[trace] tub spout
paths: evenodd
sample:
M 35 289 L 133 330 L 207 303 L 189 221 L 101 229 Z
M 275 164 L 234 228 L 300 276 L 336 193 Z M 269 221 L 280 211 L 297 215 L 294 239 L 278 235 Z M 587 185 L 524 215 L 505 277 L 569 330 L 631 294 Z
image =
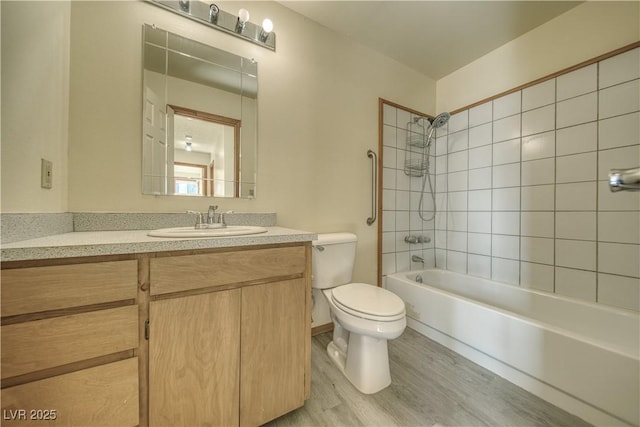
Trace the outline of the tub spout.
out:
M 412 262 L 419 262 L 423 264 L 424 264 L 424 259 L 422 257 L 415 255 L 413 255 L 412 258 Z

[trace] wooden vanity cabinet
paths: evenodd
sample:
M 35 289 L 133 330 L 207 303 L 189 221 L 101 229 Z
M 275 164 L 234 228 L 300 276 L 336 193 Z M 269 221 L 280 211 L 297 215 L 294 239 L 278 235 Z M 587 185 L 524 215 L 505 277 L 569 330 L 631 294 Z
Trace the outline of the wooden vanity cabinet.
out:
M 154 257 L 150 261 L 149 357 L 149 426 L 193 425 L 246 426 L 260 425 L 303 405 L 310 392 L 310 286 L 309 243 L 199 254 Z
M 138 307 L 136 303 L 138 269 L 136 260 L 100 262 L 84 262 L 76 260 L 77 264 L 49 265 L 45 262 L 3 263 L 1 276 L 2 282 L 1 327 L 2 349 L 1 355 L 2 379 L 2 425 L 75 425 L 134 426 L 139 424 L 138 343 Z

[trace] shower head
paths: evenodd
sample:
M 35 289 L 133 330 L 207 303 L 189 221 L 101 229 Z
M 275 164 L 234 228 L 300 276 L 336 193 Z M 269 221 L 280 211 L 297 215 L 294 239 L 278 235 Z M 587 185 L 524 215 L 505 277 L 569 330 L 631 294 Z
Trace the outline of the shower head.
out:
M 434 119 L 430 120 L 430 124 L 429 131 L 427 139 L 427 145 L 430 145 L 431 139 L 436 129 L 441 127 L 445 125 L 449 121 L 450 117 L 450 113 L 444 112 L 437 115 Z
M 431 126 L 434 128 L 439 128 L 444 125 L 449 121 L 450 117 L 450 113 L 446 112 L 443 112 L 438 115 L 433 119 L 431 121 Z

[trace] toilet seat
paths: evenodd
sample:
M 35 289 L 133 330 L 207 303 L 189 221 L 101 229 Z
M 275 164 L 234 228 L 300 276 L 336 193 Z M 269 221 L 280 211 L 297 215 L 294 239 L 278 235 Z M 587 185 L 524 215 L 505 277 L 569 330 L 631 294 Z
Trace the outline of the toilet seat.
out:
M 350 283 L 332 289 L 331 298 L 335 305 L 345 312 L 358 317 L 371 320 L 387 322 L 399 320 L 405 317 L 405 306 L 403 301 L 396 295 L 391 292 L 379 287 L 362 283 Z

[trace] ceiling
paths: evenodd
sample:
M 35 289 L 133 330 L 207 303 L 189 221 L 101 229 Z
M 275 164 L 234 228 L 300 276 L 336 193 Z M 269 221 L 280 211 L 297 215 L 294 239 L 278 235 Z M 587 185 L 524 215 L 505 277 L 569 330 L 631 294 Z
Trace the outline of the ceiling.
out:
M 305 1 L 280 1 L 281 4 L 322 25 L 402 63 L 436 80 L 470 63 L 506 43 L 578 5 L 583 1 L 391 1 L 362 0 L 358 1 L 326 1 L 309 0 Z

